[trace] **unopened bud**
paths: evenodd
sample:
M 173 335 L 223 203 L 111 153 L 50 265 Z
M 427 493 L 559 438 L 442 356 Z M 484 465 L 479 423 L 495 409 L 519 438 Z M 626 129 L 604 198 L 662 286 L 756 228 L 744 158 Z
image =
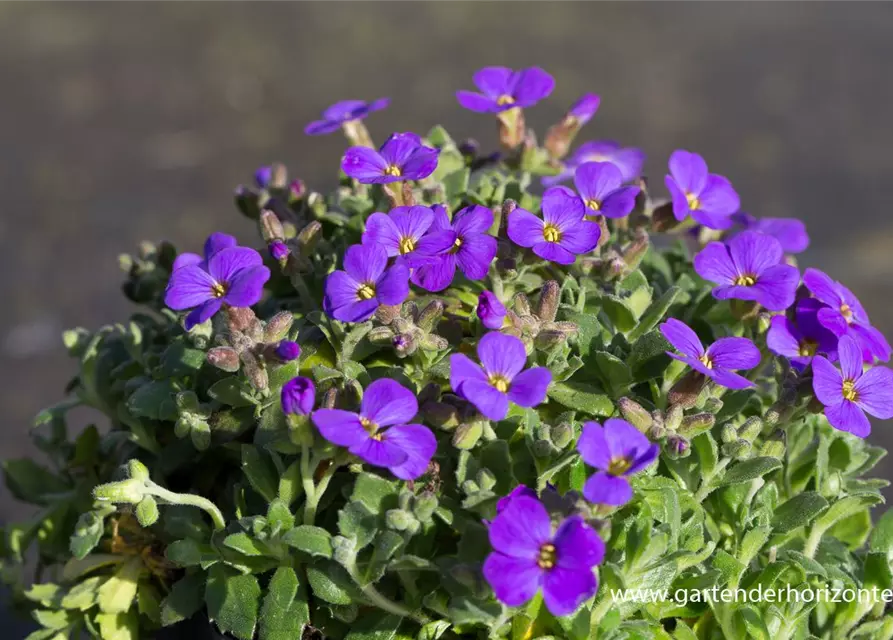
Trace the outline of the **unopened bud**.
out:
M 728 424 L 723 425 L 721 431 L 721 439 L 723 443 L 727 443 L 737 441 L 738 437 L 737 429 L 732 425 L 727 423 Z
M 537 349 L 548 350 L 560 344 L 566 340 L 567 336 L 564 332 L 555 330 L 543 330 L 538 333 L 534 339 L 534 344 Z
M 442 317 L 444 310 L 444 303 L 440 300 L 433 300 L 421 310 L 418 316 L 417 325 L 423 330 L 427 332 L 432 331 Z
M 738 440 L 722 445 L 722 451 L 725 456 L 738 460 L 743 460 L 749 458 L 752 452 L 752 444 L 745 440 Z
M 560 298 L 560 287 L 556 280 L 549 280 L 542 285 L 539 302 L 536 313 L 537 317 L 544 322 L 552 322 L 556 319 Z
M 142 481 L 148 480 L 150 476 L 148 469 L 142 462 L 136 459 L 131 459 L 126 464 L 128 477 L 135 480 Z
M 678 435 L 672 435 L 667 438 L 667 453 L 673 458 L 682 458 L 687 457 L 690 453 L 690 441 L 683 437 Z
M 677 226 L 679 222 L 674 215 L 672 202 L 669 202 L 655 209 L 652 215 L 652 230 L 659 233 L 667 232 Z
M 211 441 L 211 434 L 210 425 L 204 420 L 195 420 L 191 426 L 190 435 L 191 441 L 194 447 L 200 451 L 205 451 L 210 447 Z
M 105 501 L 122 504 L 138 504 L 143 498 L 145 494 L 145 484 L 143 480 L 130 479 L 122 481 L 98 485 L 93 490 L 93 495 L 96 500 Z
M 302 250 L 302 254 L 307 255 L 313 252 L 317 243 L 322 236 L 322 225 L 317 221 L 311 221 L 300 230 L 296 236 L 296 241 Z
M 414 499 L 413 512 L 417 519 L 423 522 L 429 522 L 438 505 L 438 500 L 435 494 L 429 491 L 425 491 Z
M 502 205 L 502 218 L 504 222 L 507 222 L 508 217 L 518 206 L 517 202 L 512 199 L 506 199 Z
M 285 338 L 294 321 L 294 316 L 291 312 L 283 311 L 274 315 L 267 323 L 264 329 L 264 342 L 276 342 Z
M 228 327 L 231 333 L 239 332 L 244 333 L 251 333 L 253 329 L 259 322 L 252 309 L 248 307 L 226 307 L 225 311 Z
M 272 210 L 266 209 L 260 213 L 259 223 L 261 234 L 265 242 L 270 243 L 276 241 L 285 241 L 285 236 L 282 224 L 278 216 Z
M 553 427 L 551 433 L 551 442 L 559 449 L 563 449 L 569 445 L 572 440 L 574 435 L 574 431 L 571 425 L 567 423 L 560 423 Z
M 757 319 L 757 332 L 760 334 L 767 332 L 771 325 L 771 321 L 772 315 L 766 312 L 759 312 Z
M 786 448 L 784 442 L 778 439 L 770 439 L 763 443 L 760 450 L 760 455 L 763 456 L 776 458 L 782 460 L 784 459 Z
M 401 316 L 401 311 L 402 307 L 399 305 L 380 305 L 375 312 L 375 317 L 382 325 L 390 325 L 395 320 Z
M 690 439 L 700 434 L 710 430 L 715 425 L 715 415 L 713 414 L 704 412 L 684 417 L 678 429 L 680 435 Z
M 431 333 L 423 336 L 420 346 L 425 350 L 430 351 L 441 351 L 447 349 L 449 345 L 448 341 L 441 336 Z
M 243 351 L 240 355 L 240 359 L 242 363 L 242 368 L 252 386 L 259 391 L 267 390 L 269 381 L 266 368 L 250 351 Z
M 746 420 L 738 430 L 739 437 L 752 443 L 761 432 L 763 427 L 761 419 L 755 415 Z
M 840 493 L 842 481 L 839 472 L 834 472 L 827 474 L 822 484 L 821 490 L 824 495 L 835 496 Z
M 404 531 L 410 528 L 415 520 L 413 514 L 402 509 L 391 509 L 386 512 L 386 526 L 393 530 L 400 531 Z
M 665 428 L 669 431 L 677 431 L 682 423 L 684 413 L 681 405 L 675 404 L 670 407 L 667 411 L 664 418 Z
M 644 433 L 653 425 L 654 421 L 652 415 L 640 404 L 631 398 L 625 397 L 621 397 L 617 402 L 621 414 L 625 420 Z
M 285 266 L 285 265 L 291 252 L 285 242 L 279 240 L 268 243 L 268 249 L 272 258 L 278 262 L 281 266 Z
M 283 363 L 290 362 L 299 358 L 301 351 L 300 346 L 295 342 L 288 340 L 282 340 L 276 345 L 274 350 L 275 356 L 278 361 Z
M 156 523 L 159 517 L 159 510 L 155 499 L 151 496 L 146 496 L 138 503 L 135 511 L 137 519 L 142 527 L 149 527 Z
M 723 401 L 719 398 L 712 396 L 705 400 L 704 407 L 704 411 L 714 414 L 718 414 L 723 406 Z
M 414 353 L 418 347 L 418 341 L 409 333 L 396 334 L 392 339 L 392 345 L 399 358 L 406 357 Z
M 630 243 L 623 249 L 622 256 L 624 262 L 628 270 L 633 271 L 638 268 L 642 260 L 648 251 L 650 244 L 647 234 L 643 237 L 637 238 Z
M 547 458 L 555 452 L 555 448 L 549 440 L 543 439 L 534 441 L 531 448 L 534 457 L 539 458 Z
M 254 220 L 258 219 L 260 212 L 260 208 L 258 204 L 258 195 L 251 190 L 243 186 L 239 186 L 234 193 L 234 199 L 236 206 L 241 213 L 250 219 Z
M 453 435 L 452 442 L 453 446 L 462 450 L 470 450 L 477 444 L 483 432 L 483 425 L 478 421 L 461 424 L 456 429 Z
M 231 372 L 235 372 L 239 370 L 240 366 L 240 362 L 238 352 L 234 349 L 230 347 L 214 347 L 207 352 L 207 360 L 213 366 L 224 371 Z
M 295 179 L 290 182 L 288 189 L 289 191 L 289 198 L 290 204 L 295 204 L 306 196 L 307 192 L 306 184 L 301 179 Z
M 670 390 L 668 394 L 668 399 L 671 405 L 677 404 L 686 409 L 694 407 L 698 401 L 698 397 L 706 384 L 706 379 L 704 375 L 696 371 L 691 370 L 676 382 Z

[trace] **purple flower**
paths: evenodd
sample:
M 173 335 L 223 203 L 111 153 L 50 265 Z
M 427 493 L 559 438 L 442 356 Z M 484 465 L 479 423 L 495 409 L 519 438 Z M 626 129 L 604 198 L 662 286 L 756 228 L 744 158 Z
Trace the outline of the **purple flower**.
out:
M 281 405 L 284 413 L 288 415 L 307 415 L 313 410 L 315 402 L 315 386 L 311 379 L 304 377 L 295 377 L 284 385 L 281 390 Z
M 669 161 L 670 175 L 666 176 L 665 183 L 672 196 L 673 212 L 677 220 L 683 220 L 690 214 L 697 222 L 713 229 L 727 229 L 732 223 L 730 216 L 738 211 L 740 204 L 739 196 L 725 177 L 714 174 L 709 174 L 706 163 L 700 155 L 683 150 L 676 150 L 671 156 Z
M 496 510 L 498 514 L 505 510 L 516 498 L 523 496 L 534 499 L 538 499 L 536 491 L 524 485 L 519 485 L 512 490 L 508 495 L 499 499 L 496 505 Z
M 569 109 L 565 117 L 568 119 L 573 119 L 574 124 L 578 126 L 582 126 L 589 122 L 597 111 L 600 105 L 600 97 L 592 93 L 587 93 L 580 97 Z
M 424 473 L 436 449 L 436 439 L 428 428 L 419 424 L 407 424 L 418 412 L 417 399 L 412 392 L 393 380 L 385 378 L 374 381 L 365 389 L 359 413 L 335 409 L 319 409 L 312 414 L 312 420 L 323 437 L 334 444 L 345 447 L 352 453 L 370 464 L 388 468 L 396 477 L 406 480 L 413 480 Z
M 387 269 L 388 255 L 382 247 L 374 245 L 355 245 L 348 248 L 344 257 L 344 270 L 331 272 L 326 281 L 325 288 L 324 309 L 331 317 L 346 322 L 363 322 L 372 316 L 379 305 L 399 305 L 406 299 L 409 293 L 409 270 L 404 264 L 396 264 Z
M 646 468 L 656 460 L 660 449 L 659 445 L 652 443 L 639 431 L 625 420 L 612 418 L 605 421 L 604 427 L 596 422 L 586 422 L 576 446 L 584 462 L 599 470 L 588 479 L 583 489 L 584 497 L 592 503 L 614 506 L 622 506 L 632 499 L 633 492 L 628 477 Z
M 522 407 L 534 407 L 545 400 L 547 388 L 551 381 L 551 373 L 546 367 L 537 367 L 523 371 L 527 361 L 524 344 L 519 338 L 491 331 L 482 337 L 477 347 L 477 351 L 482 367 L 463 354 L 452 354 L 450 361 L 450 380 L 453 391 L 471 403 L 489 420 L 503 420 L 507 415 L 510 401 Z
M 518 496 L 489 525 L 489 537 L 493 550 L 484 562 L 483 573 L 499 601 L 509 606 L 519 606 L 529 601 L 542 588 L 545 606 L 555 617 L 571 614 L 584 602 L 596 594 L 599 585 L 592 569 L 604 559 L 605 545 L 596 532 L 578 514 L 564 519 L 554 532 L 550 515 L 541 502 L 534 497 Z
M 300 355 L 301 351 L 300 347 L 296 342 L 287 340 L 280 341 L 275 350 L 276 355 L 281 361 L 286 362 L 296 360 Z
M 630 147 L 623 148 L 615 141 L 591 141 L 581 145 L 566 162 L 564 170 L 559 175 L 543 177 L 542 182 L 545 186 L 552 186 L 573 177 L 576 168 L 587 162 L 609 162 L 617 166 L 621 173 L 622 181 L 627 183 L 640 177 L 645 157 L 644 153 L 639 149 Z
M 794 309 L 794 320 L 783 315 L 773 316 L 767 335 L 767 346 L 775 354 L 789 358 L 793 366 L 799 370 L 805 369 L 818 352 L 827 356 L 834 362 L 837 358 L 837 337 L 820 323 L 817 316 L 819 310 L 825 306 L 815 298 L 804 298 L 797 302 Z
M 287 259 L 290 253 L 287 245 L 281 241 L 277 240 L 270 243 L 268 247 L 271 255 L 277 262 L 281 262 Z
M 794 218 L 757 218 L 747 213 L 740 212 L 733 215 L 733 220 L 747 230 L 757 231 L 773 237 L 780 243 L 784 252 L 790 254 L 795 254 L 806 250 L 809 245 L 809 238 L 805 225 L 801 220 Z
M 839 370 L 824 357 L 816 356 L 812 362 L 813 386 L 816 397 L 825 407 L 824 413 L 832 427 L 865 438 L 870 432 L 871 426 L 866 413 L 880 419 L 893 418 L 893 371 L 883 366 L 876 366 L 863 371 L 862 349 L 853 337 L 845 335 L 839 339 L 838 350 L 841 369 Z
M 883 334 L 871 325 L 866 311 L 854 294 L 842 284 L 833 280 L 822 271 L 810 268 L 805 271 L 802 281 L 815 298 L 827 306 L 818 311 L 818 321 L 837 336 L 849 335 L 855 339 L 861 348 L 864 360 L 870 364 L 876 358 L 886 363 L 891 357 L 891 348 Z
M 635 205 L 635 199 L 641 190 L 638 186 L 623 186 L 623 179 L 620 169 L 615 165 L 609 162 L 588 162 L 580 165 L 576 170 L 574 180 L 575 185 L 589 215 L 603 215 L 610 218 L 618 218 L 628 216 Z
M 172 273 L 165 292 L 165 305 L 177 311 L 193 309 L 186 317 L 185 326 L 187 331 L 211 318 L 224 304 L 235 307 L 250 307 L 262 298 L 263 286 L 270 277 L 270 270 L 262 264 L 262 257 L 254 249 L 235 246 L 235 239 L 225 234 L 214 234 L 205 242 L 205 259 L 195 254 L 182 254 L 175 260 Z
M 705 350 L 700 340 L 693 330 L 680 321 L 672 318 L 660 325 L 661 333 L 681 355 L 667 352 L 670 356 L 687 364 L 699 372 L 713 379 L 717 384 L 732 389 L 741 389 L 753 386 L 752 382 L 732 370 L 750 369 L 758 365 L 762 357 L 759 350 L 749 339 L 741 337 L 728 337 L 717 340 Z
M 393 133 L 378 151 L 365 147 L 357 146 L 349 148 L 342 159 L 342 170 L 349 176 L 365 184 L 381 184 L 407 180 L 419 180 L 428 176 L 437 168 L 439 150 L 422 145 L 420 137 L 413 133 Z
M 461 106 L 472 111 L 484 113 L 497 113 L 518 107 L 523 108 L 531 107 L 541 100 L 549 96 L 554 88 L 554 78 L 539 67 L 533 67 L 517 71 L 504 67 L 485 67 L 474 74 L 473 81 L 481 93 L 466 91 L 457 91 L 456 96 Z
M 272 177 L 272 166 L 262 166 L 256 170 L 254 176 L 256 185 L 261 189 L 265 189 L 269 184 Z
M 305 135 L 319 135 L 328 134 L 338 130 L 346 123 L 366 118 L 371 113 L 386 108 L 390 101 L 387 97 L 370 102 L 355 100 L 346 100 L 335 103 L 323 112 L 321 120 L 313 121 L 305 127 Z
M 519 246 L 531 248 L 535 254 L 544 259 L 564 265 L 573 264 L 578 254 L 586 254 L 597 247 L 601 231 L 597 223 L 584 220 L 586 210 L 580 198 L 570 190 L 564 187 L 553 187 L 544 194 L 542 203 L 543 219 L 537 217 L 527 210 L 517 208 L 509 214 L 507 232 L 510 239 Z
M 398 262 L 406 262 L 408 268 L 431 262 L 434 256 L 444 252 L 454 246 L 456 234 L 449 230 L 438 230 L 429 233 L 435 219 L 435 215 L 431 208 L 425 206 L 395 207 L 389 214 L 375 212 L 366 220 L 366 230 L 362 237 L 362 244 L 367 245 L 373 244 L 384 248 L 389 257 L 398 257 Z
M 479 280 L 485 277 L 497 251 L 497 241 L 488 232 L 493 223 L 493 214 L 490 209 L 482 206 L 473 206 L 464 208 L 455 214 L 451 223 L 443 205 L 434 205 L 433 212 L 432 236 L 448 236 L 452 239 L 447 251 L 439 253 L 434 260 L 420 266 L 412 275 L 412 282 L 429 291 L 439 291 L 449 286 L 453 280 L 457 266 L 469 280 Z M 428 255 L 436 252 L 425 250 Z
M 484 326 L 489 329 L 500 329 L 504 323 L 504 319 L 507 314 L 506 308 L 496 295 L 489 291 L 485 290 L 480 293 L 478 300 L 477 314 Z
M 783 262 L 784 254 L 781 245 L 775 238 L 753 231 L 745 231 L 735 236 L 725 244 L 718 242 L 710 242 L 694 258 L 695 271 L 703 278 L 718 284 L 713 290 L 713 296 L 718 299 L 737 299 L 755 301 L 770 311 L 781 311 L 793 304 L 799 280 L 799 272 L 797 268 Z

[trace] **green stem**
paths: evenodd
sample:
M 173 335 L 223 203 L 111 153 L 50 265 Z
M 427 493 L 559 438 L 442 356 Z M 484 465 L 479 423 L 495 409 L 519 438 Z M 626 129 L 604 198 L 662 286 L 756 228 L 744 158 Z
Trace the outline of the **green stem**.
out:
M 503 637 L 498 634 L 500 628 L 506 624 L 511 616 L 511 611 L 503 605 L 499 616 L 491 625 L 489 637 L 492 638 L 498 638 Z
M 309 289 L 301 273 L 293 273 L 290 278 L 291 283 L 296 290 L 303 306 L 308 312 L 320 308 Z
M 369 601 L 373 605 L 387 612 L 403 618 L 408 618 L 414 621 L 420 625 L 425 625 L 430 621 L 424 614 L 411 611 L 405 607 L 391 600 L 382 594 L 371 584 L 362 586 L 358 578 L 356 565 L 354 563 L 352 566 L 346 567 L 351 577 L 357 584 L 360 588 L 363 594 Z
M 313 480 L 313 474 L 315 470 L 315 466 L 311 466 L 310 451 L 310 446 L 303 446 L 301 454 L 300 469 L 303 489 L 305 496 L 305 501 L 303 521 L 305 525 L 312 525 L 315 519 L 316 509 L 318 505 L 318 499 L 316 499 L 316 487 Z
M 311 525 L 314 523 L 319 503 L 326 490 L 331 479 L 337 467 L 333 461 L 320 479 L 319 483 L 315 487 L 312 494 L 308 494 L 308 497 L 305 503 L 304 514 L 304 524 Z
M 713 478 L 725 469 L 732 460 L 731 458 L 722 458 L 717 464 L 711 473 L 705 476 L 698 491 L 693 498 L 700 503 L 717 487 L 711 487 L 710 484 Z
M 173 504 L 192 506 L 199 508 L 207 512 L 213 521 L 216 530 L 223 530 L 226 526 L 222 513 L 214 503 L 203 497 L 191 494 L 180 494 L 172 492 L 159 486 L 153 482 L 149 481 L 146 485 L 145 493 L 161 499 L 168 503 Z
M 822 528 L 814 526 L 811 530 L 809 535 L 805 543 L 803 552 L 806 557 L 812 559 L 816 553 L 817 549 L 825 530 Z

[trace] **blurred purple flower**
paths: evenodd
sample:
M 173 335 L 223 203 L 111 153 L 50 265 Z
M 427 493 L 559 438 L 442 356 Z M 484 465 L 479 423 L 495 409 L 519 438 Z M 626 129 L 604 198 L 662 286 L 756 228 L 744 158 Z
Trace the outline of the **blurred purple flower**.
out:
M 472 111 L 484 113 L 496 113 L 515 108 L 526 108 L 534 105 L 541 100 L 549 96 L 554 88 L 554 78 L 539 67 L 532 67 L 517 71 L 504 67 L 485 67 L 474 74 L 473 81 L 481 93 L 462 90 L 457 92 L 456 96 L 461 106 Z
M 639 149 L 630 147 L 624 148 L 614 141 L 591 141 L 583 144 L 568 158 L 561 173 L 554 176 L 547 176 L 542 179 L 543 186 L 553 186 L 573 177 L 577 167 L 588 162 L 610 162 L 619 168 L 623 182 L 628 183 L 640 177 L 645 158 L 644 153 Z
M 281 405 L 284 413 L 288 415 L 307 415 L 313 410 L 315 402 L 315 386 L 311 379 L 304 377 L 295 377 L 286 383 L 281 390 Z
M 641 190 L 638 186 L 623 186 L 623 179 L 620 169 L 611 162 L 586 162 L 577 167 L 574 178 L 575 185 L 589 215 L 603 215 L 610 218 L 618 218 L 628 216 L 635 205 L 635 199 Z
M 370 102 L 359 100 L 350 100 L 340 101 L 332 105 L 323 112 L 321 120 L 313 121 L 305 127 L 305 135 L 320 135 L 332 133 L 340 129 L 345 123 L 366 118 L 371 113 L 386 108 L 389 104 L 389 98 L 383 98 Z
M 439 150 L 422 145 L 419 135 L 408 133 L 393 133 L 377 152 L 367 147 L 357 146 L 349 148 L 342 159 L 342 170 L 349 176 L 364 184 L 381 184 L 407 180 L 419 180 L 429 176 L 437 167 Z
M 683 150 L 676 150 L 671 156 L 669 162 L 670 175 L 666 176 L 665 183 L 672 196 L 673 215 L 680 221 L 690 215 L 699 223 L 713 229 L 725 229 L 732 225 L 731 216 L 739 210 L 740 198 L 729 181 L 723 176 L 708 173 L 707 164 L 700 155 Z
M 589 122 L 597 111 L 600 105 L 600 97 L 592 93 L 587 93 L 582 96 L 571 106 L 566 115 L 568 119 L 572 118 L 577 126 L 582 126 Z
M 504 319 L 507 314 L 506 308 L 496 295 L 489 291 L 485 290 L 480 293 L 478 300 L 477 314 L 483 325 L 487 328 L 493 330 L 500 329 L 504 323 Z
M 805 225 L 801 220 L 794 218 L 757 218 L 748 213 L 740 212 L 733 215 L 733 221 L 744 229 L 760 232 L 773 237 L 780 243 L 784 252 L 790 254 L 795 254 L 806 250 L 809 245 L 809 238 Z
M 301 351 L 300 347 L 296 342 L 289 340 L 280 341 L 275 350 L 276 355 L 282 362 L 289 362 L 297 359 L 300 355 Z

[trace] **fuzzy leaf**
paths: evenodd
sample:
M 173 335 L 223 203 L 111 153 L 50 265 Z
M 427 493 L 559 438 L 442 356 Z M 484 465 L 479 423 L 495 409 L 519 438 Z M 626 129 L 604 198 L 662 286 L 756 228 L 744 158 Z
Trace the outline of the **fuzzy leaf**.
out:
M 628 338 L 630 342 L 634 342 L 653 329 L 664 317 L 669 309 L 675 301 L 681 291 L 678 287 L 672 286 L 666 291 L 646 309 L 635 328 L 629 333 Z
M 242 459 L 242 470 L 251 485 L 268 503 L 273 501 L 276 497 L 278 492 L 278 478 L 274 469 L 267 456 L 253 446 L 245 444 L 241 447 Z
M 260 616 L 260 637 L 264 640 L 293 640 L 300 638 L 304 625 L 310 622 L 305 599 L 295 599 L 299 594 L 299 581 L 295 570 L 290 567 L 279 567 L 270 581 L 263 603 Z
M 168 595 L 161 604 L 161 621 L 163 626 L 168 626 L 189 618 L 201 608 L 204 602 L 205 582 L 206 575 L 202 572 L 197 572 L 188 575 L 176 582 Z
M 205 593 L 205 601 L 207 602 L 209 619 L 215 622 L 220 630 L 242 640 L 252 640 L 257 622 L 259 602 L 261 592 L 256 576 L 239 574 L 233 569 L 217 564 L 209 570 Z
M 343 605 L 351 604 L 353 600 L 348 589 L 349 579 L 338 565 L 330 562 L 323 565 L 325 570 L 315 566 L 307 566 L 307 577 L 314 595 L 332 604 Z
M 822 496 L 815 492 L 805 492 L 794 496 L 789 500 L 778 506 L 773 517 L 772 526 L 776 533 L 786 533 L 811 522 L 828 508 L 828 502 Z
M 356 624 L 351 627 L 351 631 L 345 636 L 345 640 L 397 640 L 397 631 L 402 621 L 400 616 L 378 612 L 374 612 L 370 614 L 361 616 L 358 620 Z
M 224 404 L 234 407 L 241 407 L 254 405 L 256 403 L 251 394 L 251 387 L 240 375 L 234 375 L 222 379 L 215 383 L 209 388 L 208 393 L 211 397 Z
M 97 602 L 101 611 L 105 613 L 123 613 L 131 607 L 136 596 L 139 578 L 144 570 L 143 562 L 137 557 L 121 565 L 117 571 L 99 588 Z
M 758 457 L 740 462 L 727 470 L 719 484 L 721 486 L 746 482 L 753 480 L 776 470 L 782 466 L 782 462 L 774 457 Z
M 331 534 L 327 531 L 319 527 L 308 525 L 301 525 L 289 531 L 282 536 L 282 541 L 288 545 L 313 556 L 328 558 L 332 558 Z
M 607 395 L 600 393 L 601 389 L 579 382 L 561 382 L 550 385 L 548 392 L 549 398 L 571 409 L 593 416 L 608 416 L 612 414 L 614 409 L 611 400 Z
M 358 501 L 364 504 L 372 513 L 379 514 L 397 506 L 397 484 L 372 473 L 364 472 L 355 477 L 351 500 Z
M 135 416 L 148 418 L 152 420 L 173 421 L 177 420 L 177 411 L 174 396 L 175 390 L 169 380 L 150 381 L 140 387 L 127 399 L 127 409 Z

